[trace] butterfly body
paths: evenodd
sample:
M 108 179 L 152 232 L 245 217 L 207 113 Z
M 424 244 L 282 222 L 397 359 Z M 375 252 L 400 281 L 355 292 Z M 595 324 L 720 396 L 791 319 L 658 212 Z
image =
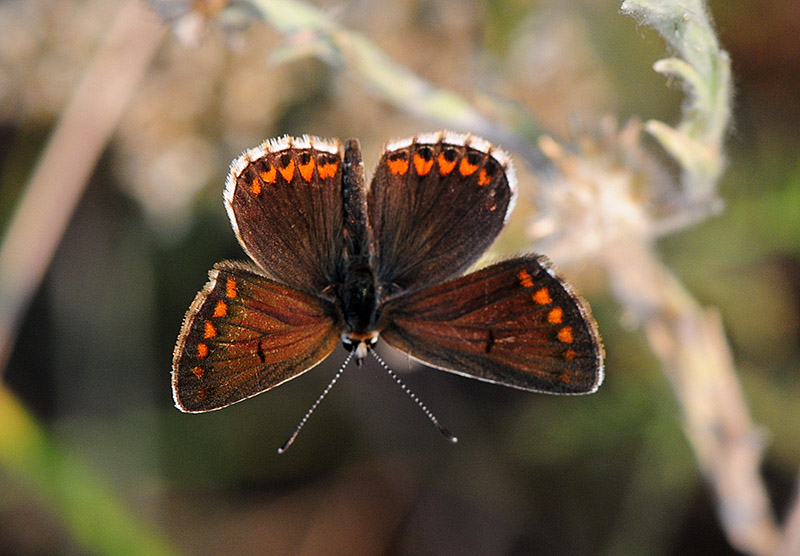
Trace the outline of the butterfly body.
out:
M 570 394 L 594 392 L 602 380 L 603 349 L 587 305 L 555 274 L 542 256 L 519 257 L 461 276 L 493 242 L 513 209 L 517 191 L 509 156 L 481 138 L 440 131 L 388 144 L 367 187 L 358 141 L 339 142 L 309 137 L 274 139 L 244 153 L 232 163 L 225 190 L 225 204 L 237 237 L 254 264 L 218 263 L 186 315 L 173 358 L 173 393 L 177 408 L 193 413 L 218 409 L 263 392 L 310 369 L 324 359 L 340 342 L 360 362 L 380 338 L 428 365 L 467 376 L 527 390 Z

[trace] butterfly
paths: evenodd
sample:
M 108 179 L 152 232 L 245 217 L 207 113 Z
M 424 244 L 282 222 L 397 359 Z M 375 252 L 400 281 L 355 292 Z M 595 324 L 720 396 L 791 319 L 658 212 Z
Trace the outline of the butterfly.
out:
M 602 382 L 604 351 L 588 306 L 554 271 L 544 256 L 528 255 L 510 259 L 461 275 L 483 254 L 504 227 L 515 204 L 517 187 L 511 159 L 505 152 L 479 137 L 442 131 L 393 142 L 385 147 L 367 188 L 359 142 L 288 136 L 269 140 L 233 160 L 225 185 L 224 201 L 234 232 L 252 262 L 220 262 L 209 273 L 209 280 L 189 307 L 173 354 L 172 384 L 175 405 L 185 413 L 217 410 L 270 389 L 315 367 L 341 343 L 360 364 L 379 339 L 426 365 L 476 379 L 530 391 L 560 394 L 593 393 Z

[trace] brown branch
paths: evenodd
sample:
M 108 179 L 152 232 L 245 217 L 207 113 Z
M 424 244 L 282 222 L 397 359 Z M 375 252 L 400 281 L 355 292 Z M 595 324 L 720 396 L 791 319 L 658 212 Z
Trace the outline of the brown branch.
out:
M 780 534 L 759 469 L 763 450 L 762 434 L 752 420 L 737 376 L 718 313 L 699 306 L 667 268 L 658 261 L 649 245 L 632 242 L 615 250 L 608 268 L 616 293 L 625 307 L 631 310 L 642 325 L 652 348 L 661 361 L 683 411 L 686 434 L 695 452 L 699 466 L 717 498 L 720 521 L 731 544 L 745 553 L 764 556 L 775 553 Z

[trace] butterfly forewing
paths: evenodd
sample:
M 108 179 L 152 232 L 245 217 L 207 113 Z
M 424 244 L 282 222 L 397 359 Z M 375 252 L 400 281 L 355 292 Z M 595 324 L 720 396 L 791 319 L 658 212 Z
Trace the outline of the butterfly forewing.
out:
M 238 263 L 218 263 L 210 273 L 210 280 L 197 295 L 186 316 L 173 357 L 173 394 L 177 408 L 190 413 L 218 409 L 265 391 L 300 374 L 321 362 L 337 345 L 342 327 L 331 304 L 327 301 L 273 281 Z
M 544 258 L 531 256 L 505 261 L 462 277 L 415 292 L 400 295 L 387 301 L 383 309 L 387 325 L 380 335 L 386 342 L 428 365 L 483 380 L 527 390 L 565 394 L 594 392 L 602 381 L 603 351 L 594 323 L 585 304 L 553 274 Z
M 225 200 L 230 219 L 240 242 L 251 258 L 271 276 L 283 283 L 304 291 L 317 293 L 342 278 L 344 270 L 343 254 L 342 161 L 338 142 L 311 137 L 285 138 L 268 141 L 244 153 L 232 162 L 225 190 Z
M 368 195 L 369 217 L 374 239 L 374 260 L 378 277 L 390 290 L 415 289 L 439 282 L 459 273 L 471 265 L 489 246 L 500 232 L 513 205 L 516 189 L 510 161 L 506 154 L 479 138 L 442 132 L 438 134 L 417 136 L 388 146 L 377 165 Z

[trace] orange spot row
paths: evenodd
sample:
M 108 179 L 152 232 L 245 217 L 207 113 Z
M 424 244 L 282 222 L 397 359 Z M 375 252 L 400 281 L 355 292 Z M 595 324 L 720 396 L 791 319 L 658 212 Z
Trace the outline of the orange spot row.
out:
M 212 318 L 218 318 L 228 316 L 228 304 L 222 300 L 217 300 L 212 314 Z M 207 340 L 216 337 L 218 333 L 216 326 L 211 321 L 205 321 L 203 324 L 203 338 Z M 210 350 L 209 345 L 204 342 L 199 342 L 196 347 L 196 355 L 197 359 L 204 359 L 209 356 Z M 226 278 L 226 294 L 228 298 L 234 298 L 237 296 L 236 283 L 233 278 Z M 199 366 L 192 368 L 192 372 L 198 379 L 202 379 L 204 375 L 204 369 Z
M 261 192 L 261 185 L 258 179 L 259 178 L 254 177 L 251 183 L 251 190 L 254 195 L 259 195 Z
M 564 358 L 568 361 L 572 361 L 577 356 L 577 352 L 575 350 L 571 349 L 567 349 L 564 354 Z
M 438 169 L 441 176 L 449 175 L 458 166 L 459 174 L 463 177 L 471 176 L 480 168 L 479 164 L 473 164 L 468 156 L 464 156 L 459 160 L 457 151 L 451 148 L 446 149 L 438 154 L 434 160 L 432 149 L 428 146 L 422 146 L 419 151 L 413 155 L 413 164 L 418 176 L 426 176 L 432 169 L 435 161 L 438 165 Z M 408 171 L 410 165 L 406 153 L 403 151 L 399 151 L 386 158 L 386 165 L 391 175 L 405 175 Z M 478 179 L 478 185 L 483 186 L 490 184 L 492 179 L 486 169 L 481 169 Z
M 542 287 L 533 294 L 533 299 L 537 304 L 542 305 L 546 305 L 552 303 L 552 299 L 550 295 L 547 287 Z

